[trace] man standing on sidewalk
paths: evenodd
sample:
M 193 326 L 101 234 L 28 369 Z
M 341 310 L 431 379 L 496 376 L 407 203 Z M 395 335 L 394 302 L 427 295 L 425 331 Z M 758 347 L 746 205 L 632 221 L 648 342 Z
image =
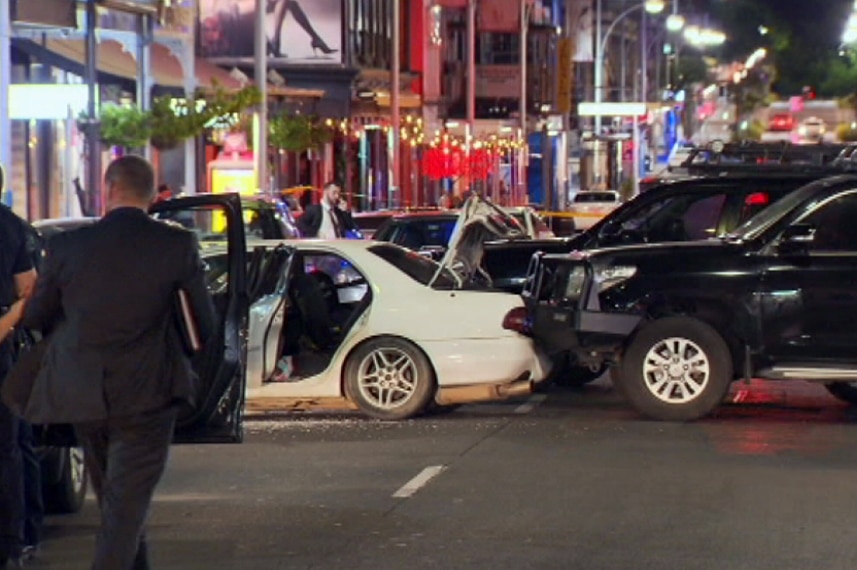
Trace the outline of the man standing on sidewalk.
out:
M 144 570 L 149 568 L 144 528 L 154 490 L 165 468 L 179 403 L 192 403 L 195 395 L 193 372 L 176 330 L 172 312 L 179 289 L 188 293 L 203 343 L 214 331 L 214 308 L 204 281 L 204 273 L 194 233 L 151 219 L 146 212 L 156 197 L 153 168 L 144 158 L 128 155 L 111 162 L 105 176 L 109 212 L 95 225 L 56 235 L 48 244 L 43 269 L 22 321 L 31 329 L 52 329 L 44 363 L 29 405 L 36 417 L 74 425 L 101 509 L 101 523 L 92 570 Z

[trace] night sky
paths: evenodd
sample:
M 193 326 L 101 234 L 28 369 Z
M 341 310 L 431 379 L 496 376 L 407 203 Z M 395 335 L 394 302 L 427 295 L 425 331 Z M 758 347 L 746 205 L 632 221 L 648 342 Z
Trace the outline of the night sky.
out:
M 678 0 L 679 12 L 689 14 L 708 14 L 710 23 L 721 28 L 729 38 L 718 55 L 723 59 L 740 61 L 759 47 L 767 48 L 778 70 L 776 88 L 780 93 L 792 94 L 803 85 L 820 85 L 825 82 L 828 72 L 827 64 L 839 52 L 841 35 L 853 5 L 853 0 Z M 759 25 L 767 27 L 768 35 L 762 36 L 759 32 Z

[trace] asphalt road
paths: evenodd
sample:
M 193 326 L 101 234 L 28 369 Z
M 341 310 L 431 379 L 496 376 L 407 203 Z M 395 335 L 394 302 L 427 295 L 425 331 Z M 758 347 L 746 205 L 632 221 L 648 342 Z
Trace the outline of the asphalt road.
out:
M 149 533 L 155 570 L 294 569 L 649 569 L 852 569 L 857 561 L 857 416 L 817 387 L 799 383 L 736 385 L 730 403 L 709 420 L 686 424 L 647 422 L 626 407 L 605 381 L 581 391 L 554 389 L 517 402 L 465 407 L 447 415 L 396 423 L 367 420 L 355 414 L 305 413 L 249 417 L 247 442 L 238 446 L 177 446 L 154 504 Z M 33 568 L 87 569 L 98 521 L 92 499 L 79 515 L 48 518 L 44 548 Z

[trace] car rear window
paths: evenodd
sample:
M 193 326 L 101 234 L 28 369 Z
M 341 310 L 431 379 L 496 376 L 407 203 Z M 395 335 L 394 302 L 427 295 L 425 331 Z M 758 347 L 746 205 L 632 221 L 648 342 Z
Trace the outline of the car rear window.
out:
M 404 221 L 398 224 L 391 238 L 388 233 L 385 237 L 387 240 L 412 250 L 418 250 L 424 247 L 446 247 L 456 224 L 457 218 L 445 220 L 420 220 Z
M 365 230 L 376 230 L 382 226 L 382 224 L 391 218 L 393 214 L 362 215 L 356 213 L 353 217 L 354 222 L 358 229 Z
M 417 253 L 398 247 L 386 244 L 378 244 L 367 248 L 370 252 L 383 259 L 415 281 L 423 285 L 428 285 L 435 276 L 440 266 L 439 264 Z M 456 283 L 447 271 L 442 271 L 434 283 L 432 288 L 443 289 L 453 289 Z
M 574 198 L 574 203 L 612 202 L 616 202 L 616 195 L 609 192 L 586 192 L 584 193 L 578 193 Z

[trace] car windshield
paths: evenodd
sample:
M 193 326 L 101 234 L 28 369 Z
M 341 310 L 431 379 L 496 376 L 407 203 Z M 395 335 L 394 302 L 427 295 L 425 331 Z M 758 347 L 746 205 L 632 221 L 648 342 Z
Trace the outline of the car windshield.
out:
M 762 211 L 728 234 L 726 238 L 732 240 L 751 240 L 758 237 L 786 213 L 813 195 L 817 189 L 815 185 L 809 185 L 787 195 Z
M 428 285 L 435 276 L 441 265 L 417 253 L 393 245 L 383 244 L 378 244 L 367 248 L 370 252 L 383 259 L 415 281 L 423 285 Z M 436 289 L 452 289 L 456 287 L 457 280 L 448 269 L 443 268 L 437 278 L 431 286 Z

